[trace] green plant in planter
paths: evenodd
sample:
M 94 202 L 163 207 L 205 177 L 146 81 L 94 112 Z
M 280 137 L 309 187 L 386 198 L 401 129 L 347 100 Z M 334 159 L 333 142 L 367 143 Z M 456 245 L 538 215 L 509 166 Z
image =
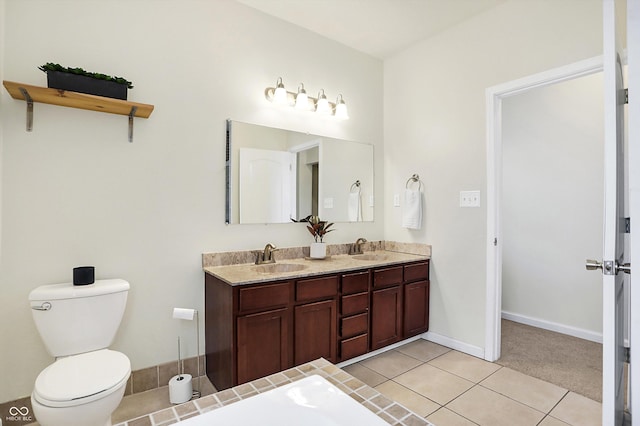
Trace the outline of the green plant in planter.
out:
M 44 72 L 54 71 L 71 74 L 80 75 L 92 78 L 99 80 L 109 81 L 125 85 L 130 89 L 134 87 L 131 82 L 124 78 L 115 76 L 110 76 L 105 74 L 85 71 L 84 69 L 80 68 L 70 68 L 64 67 L 55 63 L 49 62 L 37 68 Z
M 335 229 L 329 229 L 333 224 L 326 221 L 320 220 L 319 216 L 310 216 L 302 220 L 308 222 L 307 228 L 314 238 L 315 242 L 323 242 L 323 238 L 325 234 L 334 230 Z

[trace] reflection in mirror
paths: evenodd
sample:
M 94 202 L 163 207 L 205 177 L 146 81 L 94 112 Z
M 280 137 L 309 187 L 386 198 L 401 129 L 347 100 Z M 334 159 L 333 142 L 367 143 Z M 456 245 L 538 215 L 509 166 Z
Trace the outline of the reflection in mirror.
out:
M 373 145 L 336 139 L 228 120 L 227 125 L 226 164 L 226 223 L 238 224 L 263 223 L 287 223 L 317 214 L 324 220 L 335 222 L 373 221 L 373 163 Z

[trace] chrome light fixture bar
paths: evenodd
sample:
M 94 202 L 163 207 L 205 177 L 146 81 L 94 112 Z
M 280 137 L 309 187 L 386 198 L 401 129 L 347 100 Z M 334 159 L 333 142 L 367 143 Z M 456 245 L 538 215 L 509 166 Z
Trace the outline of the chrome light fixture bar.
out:
M 342 94 L 339 94 L 335 103 L 329 102 L 322 88 L 316 98 L 308 96 L 302 82 L 298 87 L 297 93 L 286 91 L 281 76 L 277 80 L 275 87 L 267 87 L 265 90 L 265 98 L 276 105 L 293 107 L 298 110 L 315 112 L 320 115 L 333 116 L 340 119 L 348 119 L 347 107 Z

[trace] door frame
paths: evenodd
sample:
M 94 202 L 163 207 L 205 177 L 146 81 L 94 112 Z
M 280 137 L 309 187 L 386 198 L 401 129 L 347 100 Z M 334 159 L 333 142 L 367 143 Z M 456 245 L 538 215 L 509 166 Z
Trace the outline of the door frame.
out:
M 485 92 L 486 96 L 487 184 L 487 192 L 486 279 L 485 336 L 484 359 L 492 362 L 500 358 L 501 350 L 502 283 L 502 226 L 501 222 L 502 182 L 502 100 L 508 97 L 523 93 L 533 89 L 597 73 L 603 71 L 603 56 L 598 56 L 487 88 Z

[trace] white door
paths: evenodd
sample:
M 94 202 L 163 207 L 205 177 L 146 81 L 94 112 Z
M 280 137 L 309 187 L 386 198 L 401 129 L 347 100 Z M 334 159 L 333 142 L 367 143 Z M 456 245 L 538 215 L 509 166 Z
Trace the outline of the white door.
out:
M 629 176 L 629 214 L 635 221 L 635 226 L 631 228 L 631 239 L 630 243 L 632 247 L 640 247 L 640 193 L 640 94 L 636 91 L 640 84 L 640 0 L 628 0 L 627 27 L 627 65 L 628 86 L 631 94 L 628 106 L 628 112 Z M 640 426 L 640 377 L 640 352 L 637 347 L 640 340 L 640 291 L 636 282 L 636 290 L 631 286 L 631 292 L 630 327 L 630 340 L 632 345 L 630 370 L 631 396 L 630 410 L 633 426 Z M 630 253 L 631 265 L 640 265 L 640 250 L 636 249 Z
M 290 218 L 295 216 L 293 209 L 295 205 L 295 154 L 284 151 L 267 150 L 247 148 L 241 148 L 239 152 L 239 187 L 240 191 L 239 206 L 240 223 L 290 223 Z
M 620 23 L 626 18 L 626 0 L 604 0 L 603 9 L 604 27 L 603 63 L 604 71 L 605 132 L 604 139 L 604 176 L 605 195 L 603 249 L 603 262 L 597 266 L 602 267 L 603 277 L 603 414 L 602 424 L 606 426 L 623 425 L 625 395 L 624 382 L 624 362 L 625 274 L 617 268 L 625 264 L 624 241 L 624 195 L 624 87 L 622 79 L 622 39 L 617 32 L 623 27 Z M 587 264 L 587 268 L 594 268 L 593 264 Z

